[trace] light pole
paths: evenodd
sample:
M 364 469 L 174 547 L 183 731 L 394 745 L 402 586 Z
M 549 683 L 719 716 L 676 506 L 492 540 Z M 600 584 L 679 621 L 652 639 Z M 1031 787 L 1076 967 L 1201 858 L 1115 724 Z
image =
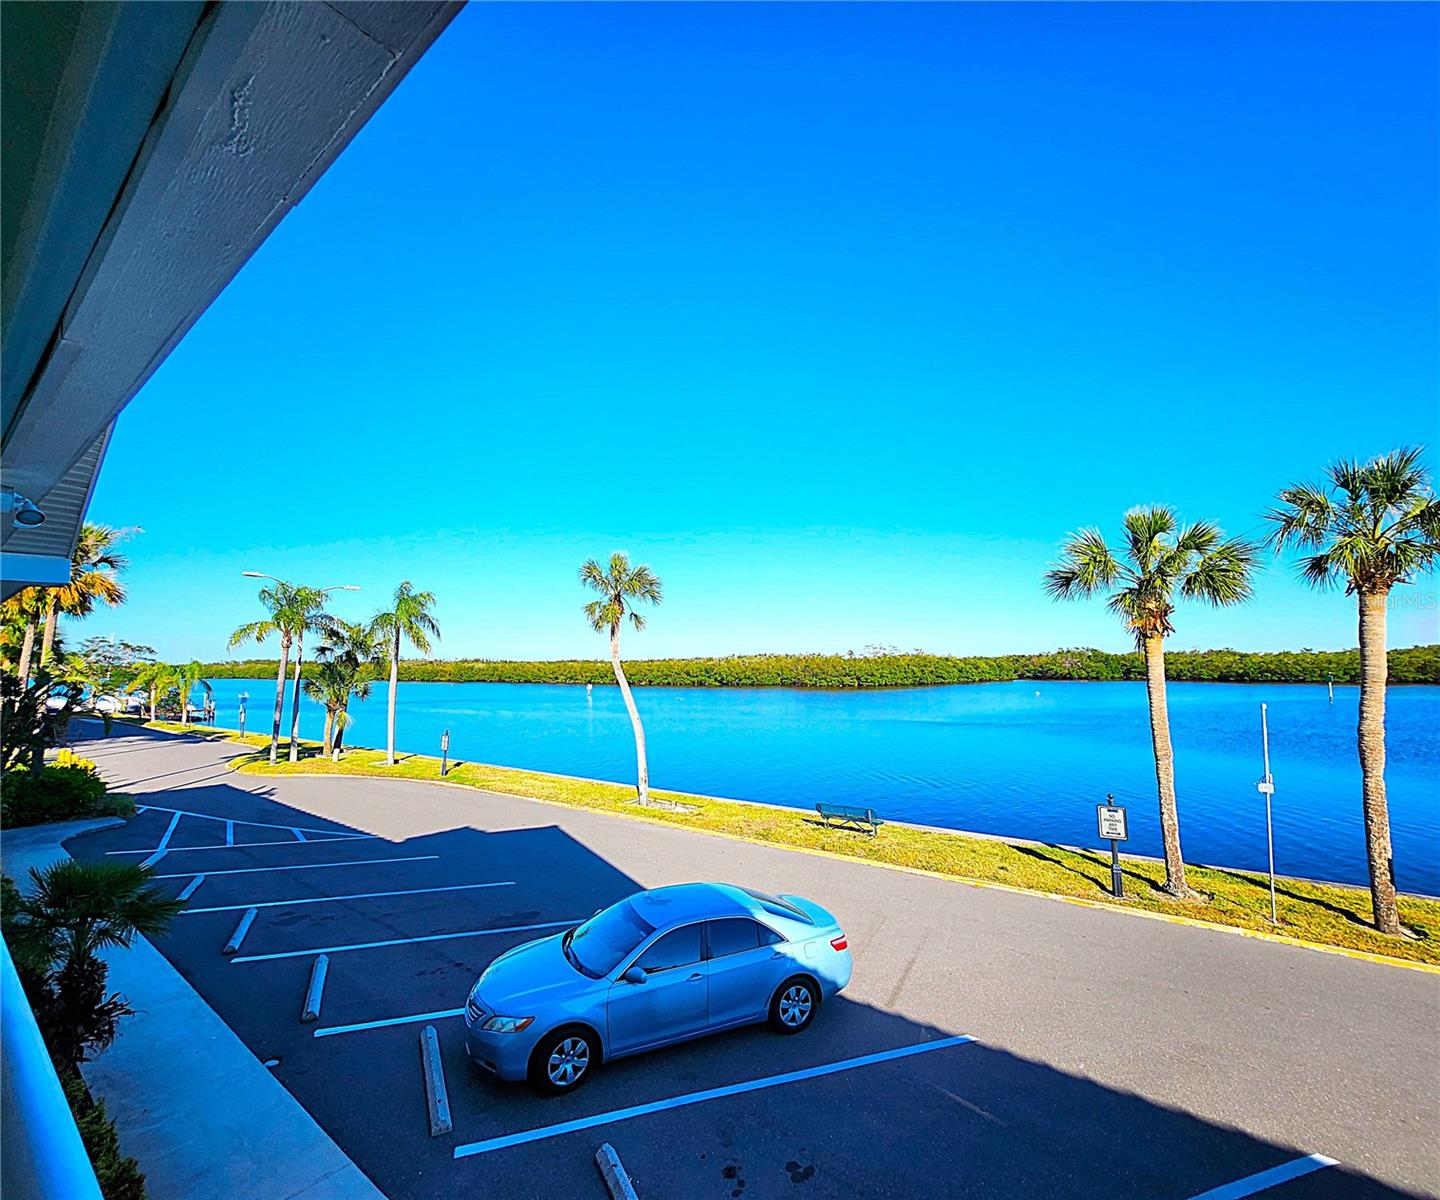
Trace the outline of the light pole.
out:
M 289 762 L 298 762 L 298 730 L 304 624 L 295 632 L 296 644 L 296 654 L 293 677 L 292 708 L 292 723 L 289 754 Z M 277 672 L 277 693 L 269 761 L 273 766 L 276 760 L 280 726 L 283 710 L 283 680 Z M 269 579 L 293 591 L 300 590 L 288 581 L 269 574 L 253 571 L 245 571 L 241 574 L 247 577 Z M 334 590 L 359 591 L 358 585 L 332 585 L 318 589 L 305 589 L 323 596 Z

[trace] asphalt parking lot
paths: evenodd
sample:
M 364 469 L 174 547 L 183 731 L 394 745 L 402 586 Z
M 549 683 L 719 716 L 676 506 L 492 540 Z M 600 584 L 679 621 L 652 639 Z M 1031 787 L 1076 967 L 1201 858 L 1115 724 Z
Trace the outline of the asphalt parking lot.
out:
M 1105 1081 L 1096 1072 L 1018 1051 L 953 1015 L 961 1010 L 928 982 L 924 1004 L 899 1003 L 907 978 L 879 988 L 866 972 L 891 971 L 882 924 L 810 886 L 793 886 L 836 911 L 850 934 L 857 980 L 802 1036 L 786 1038 L 757 1027 L 610 1064 L 574 1095 L 551 1099 L 485 1077 L 465 1059 L 460 1011 L 471 983 L 498 952 L 568 925 L 657 879 L 638 879 L 558 821 L 557 810 L 531 804 L 529 821 L 471 802 L 467 824 L 416 819 L 405 836 L 377 834 L 374 820 L 339 821 L 204 768 L 219 747 L 190 743 L 179 769 L 149 772 L 125 762 L 143 810 L 129 825 L 71 841 L 75 857 L 145 860 L 190 906 L 157 944 L 190 983 L 378 1186 L 395 1200 L 473 1193 L 504 1197 L 604 1196 L 592 1155 L 602 1141 L 614 1145 L 642 1198 L 852 1196 L 1142 1196 L 1162 1200 L 1260 1195 L 1285 1200 L 1424 1194 L 1388 1185 L 1333 1153 L 1319 1119 L 1304 1146 L 1267 1137 Z M 454 1130 L 431 1137 L 420 1048 L 425 1026 L 437 1032 Z M 317 1021 L 300 1020 L 315 961 L 323 953 L 329 962 Z M 145 751 L 134 735 L 91 745 L 94 758 Z M 412 806 L 448 792 L 384 781 Z M 929 947 L 929 955 L 975 953 L 959 942 Z M 252 908 L 254 913 L 234 954 L 222 953 Z M 729 878 L 734 852 L 716 855 L 716 876 Z M 1127 1014 L 1115 1008 L 1112 1035 L 1126 1037 Z M 326 782 L 371 791 L 366 780 Z M 264 781 L 303 788 L 319 781 Z

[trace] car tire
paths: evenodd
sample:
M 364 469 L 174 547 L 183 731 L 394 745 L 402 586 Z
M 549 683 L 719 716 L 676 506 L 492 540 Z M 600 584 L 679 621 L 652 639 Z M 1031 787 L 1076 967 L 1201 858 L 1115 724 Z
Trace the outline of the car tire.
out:
M 769 1022 L 772 1028 L 784 1034 L 797 1034 L 809 1027 L 820 1005 L 820 992 L 813 979 L 805 976 L 795 976 L 783 982 L 773 995 L 769 1010 Z
M 600 1052 L 598 1039 L 592 1031 L 583 1027 L 566 1027 L 548 1034 L 538 1042 L 531 1058 L 529 1076 L 531 1084 L 544 1095 L 554 1096 L 572 1092 L 584 1084 L 599 1066 Z

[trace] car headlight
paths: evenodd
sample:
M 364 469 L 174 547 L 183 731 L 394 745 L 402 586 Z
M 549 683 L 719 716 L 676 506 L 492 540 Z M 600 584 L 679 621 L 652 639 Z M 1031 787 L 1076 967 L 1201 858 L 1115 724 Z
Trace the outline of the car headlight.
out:
M 487 1019 L 482 1027 L 483 1031 L 506 1033 L 513 1033 L 522 1031 L 532 1024 L 534 1020 L 534 1016 L 519 1017 L 497 1016 Z

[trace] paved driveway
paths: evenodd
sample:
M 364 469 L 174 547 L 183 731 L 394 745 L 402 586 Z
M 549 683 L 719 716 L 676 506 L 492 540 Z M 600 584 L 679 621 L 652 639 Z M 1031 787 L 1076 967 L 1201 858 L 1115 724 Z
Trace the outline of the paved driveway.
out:
M 389 780 L 243 777 L 224 768 L 235 747 L 130 731 L 83 748 L 147 809 L 127 827 L 72 841 L 76 857 L 148 860 L 191 905 L 159 947 L 380 1188 L 396 1200 L 481 1193 L 503 1197 L 601 1196 L 591 1155 L 602 1140 L 614 1144 L 643 1198 L 1141 1196 L 1162 1200 L 1257 1195 L 1286 1199 L 1440 1194 L 1440 977 L 1328 955 L 486 793 Z M 575 1095 L 551 1100 L 481 1077 L 464 1058 L 459 1011 L 472 980 L 503 949 L 561 927 L 640 887 L 711 878 L 811 896 L 842 917 L 855 956 L 855 982 L 802 1036 L 787 1039 L 756 1028 L 609 1065 Z M 418 1037 L 427 1024 L 438 1032 L 455 1129 L 429 1136 Z M 330 959 L 319 1021 L 299 1020 L 317 954 Z M 257 911 L 234 956 L 220 953 L 249 907 Z

